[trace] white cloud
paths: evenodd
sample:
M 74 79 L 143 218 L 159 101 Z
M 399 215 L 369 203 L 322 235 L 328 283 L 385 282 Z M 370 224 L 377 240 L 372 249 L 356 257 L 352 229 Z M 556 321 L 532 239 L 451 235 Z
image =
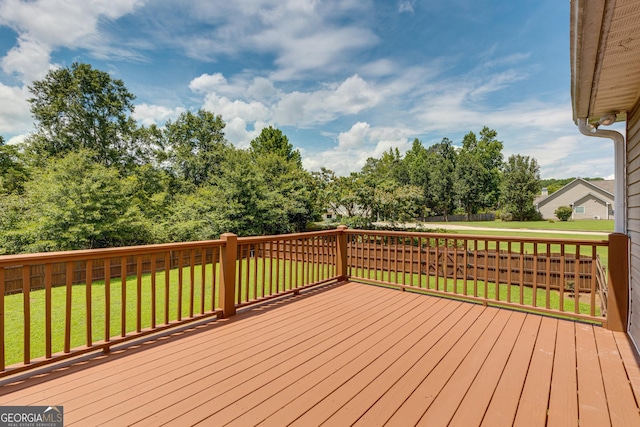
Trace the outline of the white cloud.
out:
M 276 80 L 288 80 L 310 71 L 317 72 L 321 70 L 325 72 L 338 71 L 346 65 L 343 60 L 348 52 L 370 47 L 377 43 L 377 39 L 370 30 L 361 28 L 350 28 L 327 28 L 322 31 L 318 31 L 313 34 L 301 36 L 293 32 L 289 34 L 283 34 L 279 29 L 270 31 L 259 35 L 254 38 L 256 45 L 266 48 L 274 48 L 279 53 L 275 63 L 281 68 L 270 75 Z
M 367 136 L 370 130 L 370 125 L 365 122 L 358 122 L 353 125 L 349 131 L 345 132 L 341 132 L 338 137 L 339 149 L 350 149 L 363 146 L 365 144 Z
M 30 135 L 26 134 L 21 134 L 23 135 L 18 135 L 11 138 L 7 141 L 7 144 L 11 145 L 15 145 L 23 143 L 27 138 Z
M 27 85 L 34 79 L 41 78 L 51 67 L 50 60 L 51 52 L 60 47 L 72 48 L 82 47 L 89 48 L 93 47 L 104 48 L 107 44 L 107 35 L 100 32 L 99 27 L 102 19 L 116 19 L 131 12 L 137 7 L 144 4 L 144 0 L 40 0 L 30 1 L 6 0 L 0 3 L 0 25 L 9 26 L 18 33 L 17 45 L 2 59 L 2 68 L 6 73 L 18 75 Z
M 263 122 L 256 122 L 254 125 L 252 130 L 249 130 L 246 122 L 240 118 L 235 118 L 227 122 L 224 130 L 226 139 L 233 144 L 240 148 L 248 148 L 251 140 L 255 139 L 259 135 L 263 128 L 269 126 Z
M 469 96 L 472 98 L 478 98 L 486 94 L 500 90 L 505 88 L 516 82 L 527 78 L 526 74 L 518 72 L 515 70 L 508 70 L 504 72 L 492 75 L 488 79 L 488 81 L 470 91 Z
M 190 2 L 190 8 L 184 10 L 188 15 L 184 21 L 201 25 L 203 30 L 194 35 L 172 30 L 175 26 L 175 13 L 169 9 L 157 34 L 163 44 L 179 45 L 190 57 L 202 60 L 219 60 L 221 55 L 230 56 L 255 52 L 263 56 L 271 56 L 276 69 L 272 70 L 270 76 L 273 80 L 288 81 L 310 74 L 327 75 L 339 69 L 343 71 L 352 69 L 348 59 L 351 53 L 373 46 L 381 42 L 371 27 L 370 16 L 372 4 L 369 0 L 328 0 L 321 2 L 314 0 L 241 0 L 230 2 L 213 2 L 202 0 Z
M 34 39 L 52 46 L 64 46 L 71 47 L 97 32 L 101 18 L 115 19 L 132 12 L 137 7 L 142 5 L 146 2 L 142 0 L 43 0 L 30 1 L 5 0 L 0 6 L 0 23 L 10 26 L 21 34 L 27 34 Z
M 21 75 L 24 82 L 30 82 L 34 80 L 43 78 L 49 70 L 54 67 L 50 63 L 50 48 L 36 40 L 28 36 L 19 36 L 17 45 L 10 50 L 0 61 L 3 71 L 8 74 L 14 74 Z
M 144 103 L 136 105 L 133 115 L 133 118 L 143 125 L 148 126 L 153 124 L 157 124 L 161 125 L 169 119 L 174 119 L 186 110 L 181 107 L 171 108 L 158 105 L 151 105 Z
M 329 122 L 343 115 L 356 114 L 376 106 L 382 101 L 383 95 L 358 75 L 351 76 L 338 84 L 329 84 L 319 90 L 305 92 L 295 91 L 286 93 L 276 88 L 273 82 L 265 78 L 255 78 L 249 82 L 234 78 L 230 81 L 221 74 L 217 73 L 212 75 L 204 74 L 192 80 L 189 85 L 191 90 L 204 96 L 203 107 L 222 116 L 226 122 L 240 117 L 245 123 L 261 122 L 273 122 L 282 126 L 307 126 Z
M 207 93 L 220 90 L 220 87 L 225 86 L 227 82 L 224 76 L 220 73 L 216 73 L 214 74 L 203 74 L 196 78 L 195 78 L 190 82 L 189 87 L 191 90 L 197 93 Z
M 398 3 L 398 12 L 400 13 L 407 12 L 413 14 L 415 5 L 415 0 L 403 0 Z
M 261 103 L 256 101 L 246 102 L 239 100 L 230 100 L 229 98 L 212 93 L 205 96 L 203 108 L 220 115 L 226 120 L 232 120 L 236 118 L 240 118 L 247 122 L 252 122 L 269 120 L 270 116 L 270 112 L 268 108 Z
M 344 115 L 356 114 L 376 106 L 382 101 L 382 94 L 359 76 L 355 75 L 350 77 L 336 87 L 331 87 L 311 92 L 294 92 L 284 95 L 278 103 L 274 113 L 274 122 L 283 125 L 306 126 L 313 124 L 326 123 Z
M 29 107 L 27 100 L 30 96 L 27 87 L 6 86 L 0 82 L 0 132 L 7 134 L 25 133 L 31 129 L 32 123 Z

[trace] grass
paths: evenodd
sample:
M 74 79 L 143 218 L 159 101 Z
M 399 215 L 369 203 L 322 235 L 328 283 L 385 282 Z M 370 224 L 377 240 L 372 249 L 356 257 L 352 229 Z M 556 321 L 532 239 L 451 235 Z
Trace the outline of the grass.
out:
M 498 220 L 495 221 L 458 222 L 432 222 L 424 223 L 425 226 L 443 224 L 460 226 L 479 227 L 493 228 L 514 229 L 554 230 L 565 231 L 589 231 L 604 232 L 609 233 L 614 231 L 614 220 L 584 220 L 556 221 L 552 222 L 546 221 L 522 221 L 524 222 L 512 221 L 505 222 Z
M 446 230 L 446 234 L 456 234 L 486 236 L 507 237 L 540 238 L 540 239 L 551 238 L 590 240 L 597 241 L 606 240 L 603 236 L 578 234 L 565 234 L 559 235 L 552 232 L 548 233 L 537 233 L 533 235 L 530 233 L 518 231 L 488 230 Z M 596 250 L 602 263 L 605 268 L 608 264 L 608 246 L 598 246 Z M 592 256 L 592 251 L 591 247 L 581 246 L 580 250 L 581 256 Z M 534 243 L 524 243 L 524 252 L 530 254 L 534 252 Z M 556 253 L 560 253 L 560 245 L 553 243 L 550 247 L 551 252 Z M 574 245 L 565 245 L 565 249 L 566 253 L 575 253 L 576 250 Z M 519 252 L 521 243 L 515 242 L 511 245 L 512 252 Z M 539 244 L 538 247 L 539 252 L 546 252 L 546 244 Z M 506 242 L 501 242 L 500 249 L 507 250 L 508 246 Z M 495 242 L 489 242 L 489 249 L 495 249 Z M 485 247 L 479 246 L 483 249 Z
M 366 269 L 359 268 L 352 270 L 352 275 L 356 277 L 412 286 L 417 289 L 446 291 L 456 298 L 464 299 L 465 286 L 467 295 L 485 297 L 490 300 L 496 301 L 496 284 L 488 281 L 485 294 L 485 282 L 478 279 L 476 283 L 472 280 L 438 278 L 430 276 L 406 273 L 402 273 L 375 271 L 370 271 Z M 509 299 L 509 285 L 501 283 L 498 287 L 499 302 L 511 302 L 520 304 L 520 297 L 521 289 L 519 285 L 510 285 L 510 297 Z M 524 311 L 533 306 L 534 294 L 532 287 L 522 286 L 522 302 Z M 560 291 L 550 290 L 548 300 L 548 309 L 560 310 Z M 546 288 L 538 288 L 535 293 L 536 307 L 547 308 L 547 293 Z M 568 297 L 569 292 L 565 292 L 563 311 L 574 314 L 575 306 L 575 300 Z M 583 302 L 579 302 L 578 310 L 580 314 L 590 315 L 590 304 Z M 600 308 L 595 306 L 595 316 L 601 316 Z
M 236 286 L 240 301 L 247 301 L 303 285 L 321 277 L 326 277 L 334 271 L 323 265 L 315 264 L 312 270 L 308 268 L 309 264 L 293 263 L 287 260 L 265 261 L 259 258 L 257 264 L 243 260 L 240 267 L 241 275 Z M 168 310 L 169 322 L 189 316 L 193 308 L 194 314 L 210 312 L 218 306 L 218 291 L 212 287 L 212 267 L 209 263 L 205 269 L 205 280 L 204 293 L 202 286 L 202 269 L 199 265 L 194 268 L 193 281 L 195 286 L 191 287 L 191 270 L 188 266 L 182 269 L 182 287 L 180 292 L 179 269 L 170 270 Z M 110 337 L 122 336 L 121 317 L 125 306 L 125 334 L 136 331 L 137 327 L 138 288 L 136 275 L 126 278 L 124 302 L 122 298 L 122 282 L 120 278 L 110 279 Z M 23 293 L 5 296 L 5 360 L 6 366 L 23 361 Z M 154 305 L 156 325 L 165 324 L 165 272 L 156 273 L 156 299 L 152 302 L 152 274 L 141 275 L 140 329 L 151 328 Z M 30 293 L 30 349 L 31 360 L 45 355 L 45 290 L 35 290 Z M 70 348 L 87 345 L 87 285 L 79 284 L 72 287 Z M 105 339 L 106 315 L 106 288 L 104 280 L 92 282 L 90 289 L 91 311 L 91 343 Z M 52 353 L 61 352 L 64 348 L 66 301 L 66 286 L 52 288 Z M 216 282 L 219 275 L 219 268 L 216 268 Z

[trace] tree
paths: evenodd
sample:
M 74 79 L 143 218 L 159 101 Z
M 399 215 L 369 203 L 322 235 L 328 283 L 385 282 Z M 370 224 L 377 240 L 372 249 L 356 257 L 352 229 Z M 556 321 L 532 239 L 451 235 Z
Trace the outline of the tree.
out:
M 91 153 L 82 150 L 61 158 L 49 160 L 42 169 L 34 173 L 33 179 L 25 185 L 25 211 L 16 225 L 15 229 L 9 231 L 4 238 L 18 243 L 14 244 L 14 250 L 31 252 L 61 250 L 88 249 L 94 248 L 148 243 L 152 241 L 150 231 L 139 208 L 132 201 L 131 182 L 129 178 L 120 178 L 118 170 L 94 162 L 91 158 Z
M 0 194 L 7 194 L 22 193 L 24 189 L 24 184 L 28 179 L 28 169 L 25 163 L 21 152 L 14 145 L 5 145 L 3 136 L 0 136 Z
M 287 161 L 292 161 L 297 165 L 301 167 L 301 156 L 299 150 L 294 150 L 292 144 L 289 142 L 287 137 L 278 129 L 271 126 L 263 128 L 259 136 L 250 142 L 252 152 L 258 157 L 271 153 L 275 154 L 283 158 Z
M 561 221 L 568 221 L 571 217 L 573 213 L 573 211 L 571 207 L 567 206 L 561 206 L 556 209 L 554 213 L 557 218 Z
M 454 174 L 457 157 L 456 153 L 451 141 L 447 138 L 443 138 L 442 142 L 429 147 L 429 151 L 434 154 L 433 162 L 430 175 L 431 179 L 430 188 L 434 209 L 446 219 L 448 215 L 454 208 L 454 192 L 453 188 L 454 182 Z
M 461 156 L 463 164 L 458 168 L 457 177 L 466 182 L 458 184 L 458 196 L 462 198 L 461 203 L 467 214 L 475 213 L 482 208 L 494 208 L 498 205 L 500 190 L 500 176 L 503 158 L 502 153 L 503 143 L 497 140 L 497 132 L 485 126 L 479 133 L 480 139 L 472 131 L 465 135 L 462 142 Z M 473 178 L 466 178 L 464 174 L 467 167 L 471 168 L 470 172 L 474 175 Z
M 431 203 L 430 196 L 430 170 L 433 159 L 433 154 L 428 151 L 416 137 L 413 143 L 412 148 L 406 153 L 404 161 L 408 177 L 408 183 L 413 186 L 420 188 L 423 202 L 419 209 L 418 215 L 423 218 L 427 216 L 429 211 L 428 207 Z
M 209 182 L 221 174 L 221 166 L 231 149 L 224 136 L 223 130 L 225 125 L 220 115 L 215 115 L 210 112 L 200 109 L 196 113 L 188 112 L 182 113 L 175 122 L 170 121 L 166 123 L 163 137 L 165 146 L 169 148 L 169 157 L 172 168 L 185 183 L 193 185 L 197 187 Z
M 501 188 L 502 202 L 505 209 L 512 214 L 516 221 L 531 220 L 535 212 L 533 202 L 540 189 L 540 169 L 536 160 L 528 156 L 512 155 L 508 159 L 504 167 L 504 171 Z
M 479 158 L 471 152 L 463 149 L 458 156 L 455 169 L 455 174 L 453 186 L 453 190 L 457 199 L 464 210 L 468 220 L 471 214 L 476 214 L 481 207 L 484 207 L 485 196 L 483 193 L 483 181 L 485 177 L 485 170 L 480 162 Z
M 314 176 L 318 187 L 321 194 L 320 199 L 324 208 L 329 208 L 338 215 L 345 217 L 351 217 L 359 214 L 359 193 L 361 174 L 354 172 L 347 176 L 338 176 L 332 171 L 323 167 L 320 173 L 315 173 Z
M 34 82 L 29 89 L 33 96 L 29 101 L 36 124 L 37 132 L 28 139 L 28 147 L 37 160 L 64 156 L 68 153 L 82 149 L 89 150 L 93 159 L 105 166 L 117 166 L 124 171 L 130 164 L 144 162 L 136 157 L 143 154 L 142 146 L 136 144 L 136 139 L 132 137 L 136 129 L 136 124 L 132 117 L 134 95 L 129 92 L 121 80 L 111 78 L 108 73 L 94 69 L 88 64 L 75 63 L 69 68 L 61 68 L 49 71 L 44 79 Z
M 258 137 L 251 141 L 250 153 L 266 189 L 266 196 L 265 200 L 274 222 L 268 221 L 264 222 L 264 232 L 271 234 L 295 231 L 303 231 L 308 223 L 318 217 L 317 197 L 315 187 L 315 182 L 310 174 L 303 169 L 299 150 L 294 150 L 287 137 L 280 130 L 270 126 L 263 129 Z

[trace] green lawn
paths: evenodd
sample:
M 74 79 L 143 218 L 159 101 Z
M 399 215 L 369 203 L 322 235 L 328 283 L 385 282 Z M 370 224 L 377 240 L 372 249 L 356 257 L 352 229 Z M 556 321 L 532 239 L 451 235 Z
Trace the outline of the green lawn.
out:
M 444 223 L 438 222 L 430 222 L 422 224 L 426 227 L 435 226 L 443 224 L 462 226 L 496 228 L 515 229 L 557 230 L 578 231 L 586 231 L 613 232 L 614 228 L 614 220 L 584 220 L 556 221 L 552 222 L 546 221 L 523 221 L 525 222 L 511 221 L 505 222 L 497 220 L 495 221 L 459 222 L 448 222 Z
M 547 233 L 536 232 L 535 234 L 521 231 L 485 230 L 473 230 L 446 230 L 445 233 L 454 235 L 458 234 L 467 235 L 490 236 L 502 237 L 506 236 L 511 237 L 538 238 L 542 239 L 547 238 L 574 239 L 599 241 L 606 240 L 606 236 L 578 234 L 559 234 L 551 232 Z M 600 245 L 597 249 L 597 253 L 600 257 L 602 264 L 606 267 L 608 264 L 608 247 Z M 580 251 L 581 255 L 586 256 L 592 256 L 592 251 L 591 247 L 581 246 Z M 524 252 L 531 254 L 534 250 L 534 245 L 531 243 L 524 243 Z M 520 252 L 520 243 L 514 242 L 511 246 L 512 252 Z M 550 248 L 551 252 L 558 253 L 560 250 L 560 245 L 556 244 L 552 244 Z M 571 245 L 565 245 L 567 253 L 575 253 L 575 246 Z M 538 252 L 546 252 L 546 244 L 538 244 Z M 505 242 L 501 242 L 500 249 L 507 250 L 509 245 Z M 495 242 L 489 242 L 489 249 L 495 249 Z M 479 248 L 484 249 L 484 247 L 479 245 Z
M 236 284 L 237 301 L 247 301 L 298 287 L 334 273 L 335 269 L 319 264 L 292 263 L 285 260 L 268 260 L 258 259 L 256 263 L 243 260 L 239 268 L 240 278 Z M 168 317 L 169 322 L 189 316 L 192 311 L 196 315 L 202 312 L 209 312 L 218 306 L 218 286 L 219 268 L 216 268 L 216 287 L 214 293 L 212 283 L 212 267 L 209 263 L 205 269 L 205 287 L 202 286 L 202 269 L 200 265 L 194 267 L 192 288 L 190 267 L 182 268 L 182 287 L 180 293 L 179 269 L 170 270 L 169 286 Z M 122 295 L 122 281 L 119 277 L 110 280 L 110 337 L 122 336 L 121 318 L 123 304 L 125 308 L 125 333 L 136 331 L 137 327 L 138 286 L 136 275 L 126 278 L 124 305 Z M 23 360 L 23 293 L 5 296 L 5 363 L 9 365 Z M 141 279 L 141 312 L 140 323 L 141 329 L 150 328 L 154 304 L 156 325 L 165 324 L 165 274 L 163 270 L 156 274 L 155 304 L 152 298 L 152 274 L 144 274 Z M 37 290 L 30 293 L 31 329 L 30 351 L 32 359 L 45 355 L 45 290 Z M 71 349 L 87 344 L 86 312 L 87 287 L 84 283 L 72 286 L 71 323 Z M 93 282 L 90 288 L 91 302 L 91 342 L 105 339 L 106 315 L 106 286 L 104 280 Z M 52 353 L 63 351 L 66 307 L 66 287 L 54 287 L 52 291 Z M 179 300 L 181 309 L 178 314 Z
M 456 298 L 464 299 L 464 291 L 466 286 L 466 295 L 485 297 L 491 300 L 496 300 L 496 284 L 488 281 L 485 295 L 485 281 L 479 280 L 474 284 L 474 280 L 448 279 L 423 275 L 405 273 L 404 278 L 402 273 L 375 271 L 370 272 L 366 269 L 357 268 L 352 271 L 353 276 L 365 279 L 370 279 L 411 286 L 417 289 L 446 291 Z M 520 303 L 520 286 L 511 284 L 509 296 L 508 284 L 498 284 L 499 301 L 506 302 Z M 522 286 L 522 298 L 523 310 L 533 306 L 534 293 L 532 287 Z M 550 290 L 548 298 L 550 309 L 560 310 L 560 291 Z M 536 294 L 536 307 L 547 308 L 547 291 L 543 288 L 538 288 Z M 569 293 L 565 293 L 563 311 L 573 314 L 575 307 L 575 300 L 569 297 Z M 578 308 L 580 314 L 590 315 L 590 307 L 588 303 L 580 302 Z M 595 306 L 595 315 L 600 316 L 600 308 Z

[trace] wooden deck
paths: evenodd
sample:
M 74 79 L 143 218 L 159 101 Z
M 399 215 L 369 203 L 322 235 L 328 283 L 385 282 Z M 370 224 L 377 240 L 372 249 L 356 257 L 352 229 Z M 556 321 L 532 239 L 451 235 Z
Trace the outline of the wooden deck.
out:
M 341 426 L 345 425 L 558 426 L 640 426 L 637 400 L 640 396 L 640 366 L 627 336 L 589 325 L 367 285 L 350 283 L 331 285 L 248 309 L 229 319 L 214 321 L 185 331 L 139 343 L 34 374 L 0 382 L 0 405 L 64 405 L 65 425 L 139 425 L 145 426 L 172 425 L 316 425 Z

